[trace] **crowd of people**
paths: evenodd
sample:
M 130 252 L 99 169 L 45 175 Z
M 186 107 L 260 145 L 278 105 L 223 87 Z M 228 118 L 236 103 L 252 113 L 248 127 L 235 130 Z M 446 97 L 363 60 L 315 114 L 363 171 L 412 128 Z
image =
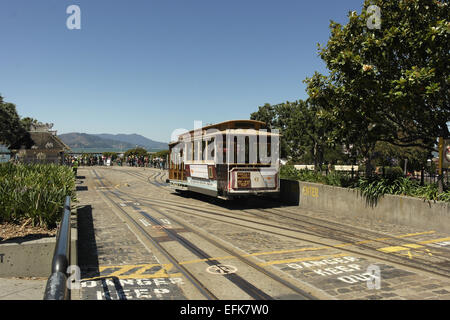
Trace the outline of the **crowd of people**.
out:
M 163 158 L 154 158 L 152 159 L 147 156 L 129 156 L 124 159 L 124 161 L 129 165 L 127 166 L 136 167 L 149 167 L 162 169 L 166 169 L 166 160 Z
M 67 155 L 65 158 L 65 163 L 70 165 L 77 161 L 79 165 L 86 166 L 102 165 L 106 164 L 106 160 L 105 157 L 101 156 L 88 156 L 90 157 L 84 156 L 79 156 Z
M 162 158 L 151 158 L 147 156 L 130 156 L 123 158 L 118 158 L 113 161 L 112 159 L 104 156 L 79 156 L 67 155 L 65 158 L 65 164 L 66 164 L 72 167 L 84 166 L 109 165 L 113 165 L 113 163 L 119 166 L 127 165 L 131 167 L 146 167 L 150 168 L 166 169 L 166 159 Z

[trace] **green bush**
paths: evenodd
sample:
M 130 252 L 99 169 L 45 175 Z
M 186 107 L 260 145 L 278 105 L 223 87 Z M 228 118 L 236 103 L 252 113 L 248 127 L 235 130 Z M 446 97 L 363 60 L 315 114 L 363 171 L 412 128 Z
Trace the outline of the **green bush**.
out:
M 441 201 L 450 202 L 450 190 L 446 190 L 448 191 L 438 194 L 437 199 L 437 200 Z
M 298 180 L 308 182 L 325 183 L 326 179 L 325 175 L 324 175 L 320 172 L 305 169 L 301 170 L 297 170 L 293 165 L 286 165 L 281 167 L 280 172 L 280 177 L 284 179 L 293 180 Z
M 394 176 L 400 177 L 403 176 L 403 171 L 401 167 L 386 167 L 385 170 L 385 174 L 389 175 Z
M 55 227 L 60 218 L 66 195 L 69 196 L 75 201 L 75 178 L 73 172 L 69 167 L 50 164 L 12 164 L 8 163 L 0 165 L 0 222 L 4 221 L 9 222 L 19 222 L 26 219 L 31 219 L 32 224 L 51 228 Z
M 394 174 L 392 175 L 388 175 L 384 177 L 376 175 L 369 177 L 360 178 L 357 184 L 357 188 L 359 189 L 370 205 L 374 205 L 380 196 L 387 194 L 408 195 L 411 191 L 412 186 L 410 180 L 405 178 L 398 177 Z
M 293 165 L 285 165 L 280 167 L 280 176 L 282 179 L 293 180 L 300 180 L 300 171 L 296 169 L 295 169 Z
M 369 203 L 375 204 L 379 197 L 385 194 L 402 195 L 421 198 L 426 200 L 445 201 L 450 202 L 450 190 L 439 194 L 437 183 L 421 186 L 419 182 L 405 177 L 399 177 L 394 174 L 394 175 L 384 177 L 376 176 L 368 178 L 361 178 L 358 182 L 357 187 L 366 198 Z
M 352 180 L 349 174 L 337 172 L 331 172 L 326 176 L 320 172 L 305 170 L 296 170 L 292 165 L 281 166 L 280 177 L 285 179 L 319 183 L 336 186 L 354 188 L 358 189 L 370 205 L 374 205 L 380 197 L 386 194 L 411 196 L 431 200 L 450 202 L 450 189 L 444 192 L 439 194 L 437 184 L 431 184 L 420 186 L 420 182 L 403 177 L 403 173 L 401 167 L 386 168 L 385 176 L 375 175 Z

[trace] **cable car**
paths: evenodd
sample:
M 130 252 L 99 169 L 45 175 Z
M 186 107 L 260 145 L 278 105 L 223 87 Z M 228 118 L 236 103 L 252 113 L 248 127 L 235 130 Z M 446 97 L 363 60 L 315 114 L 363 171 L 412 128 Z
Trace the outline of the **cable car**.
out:
M 263 122 L 252 120 L 234 120 L 207 126 L 177 135 L 176 141 L 169 142 L 169 177 L 168 181 L 171 187 L 178 191 L 187 190 L 225 199 L 241 198 L 253 195 L 278 195 L 280 190 L 280 179 L 279 174 L 280 162 L 279 158 L 280 150 L 280 135 L 277 130 L 269 130 Z

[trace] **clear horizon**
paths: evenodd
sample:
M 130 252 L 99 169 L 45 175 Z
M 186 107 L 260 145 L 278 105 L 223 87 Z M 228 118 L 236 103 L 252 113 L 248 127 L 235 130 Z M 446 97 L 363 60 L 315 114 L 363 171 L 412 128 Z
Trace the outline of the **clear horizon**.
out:
M 93 135 L 109 134 L 114 135 L 138 135 L 153 141 L 157 142 L 166 143 L 170 143 L 167 141 L 158 141 L 143 135 L 138 133 L 112 133 L 104 132 L 98 133 L 80 132 L 71 132 L 63 133 L 57 132 L 57 135 L 68 134 L 79 133 Z M 118 139 L 117 141 L 119 141 Z

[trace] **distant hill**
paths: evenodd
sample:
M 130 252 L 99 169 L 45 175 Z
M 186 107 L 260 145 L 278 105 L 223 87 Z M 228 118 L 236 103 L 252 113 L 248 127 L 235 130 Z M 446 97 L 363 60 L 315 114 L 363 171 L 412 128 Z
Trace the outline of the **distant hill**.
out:
M 116 149 L 125 151 L 136 147 L 136 145 L 143 147 L 149 151 L 157 149 L 159 150 L 168 149 L 168 144 L 154 141 L 139 135 L 121 135 L 103 134 L 99 135 L 80 133 L 68 133 L 57 135 L 61 140 L 73 149 Z M 129 141 L 124 141 L 125 138 Z
M 133 148 L 137 145 L 141 146 L 149 150 L 152 149 L 168 149 L 168 143 L 159 142 L 149 139 L 141 135 L 135 134 L 95 134 L 95 135 L 104 139 L 116 140 L 119 141 L 133 144 Z

